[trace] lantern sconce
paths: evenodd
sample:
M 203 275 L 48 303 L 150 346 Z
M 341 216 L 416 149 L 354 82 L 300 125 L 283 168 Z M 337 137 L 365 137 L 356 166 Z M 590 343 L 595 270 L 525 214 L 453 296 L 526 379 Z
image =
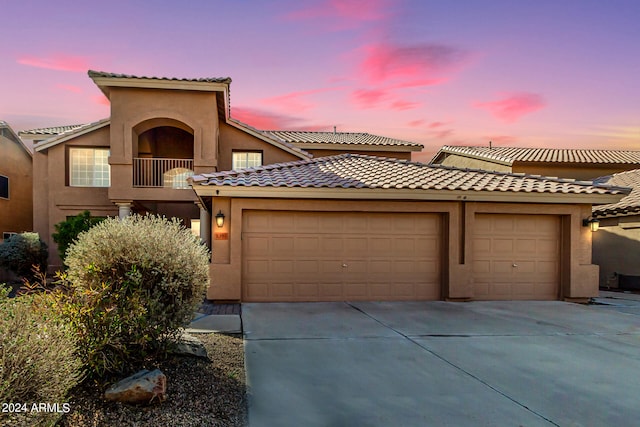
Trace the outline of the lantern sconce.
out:
M 584 227 L 589 227 L 592 232 L 598 231 L 600 222 L 599 220 L 592 217 L 588 217 L 590 218 L 584 219 L 582 223 Z
M 224 224 L 225 216 L 220 209 L 219 211 L 215 216 L 215 221 L 218 228 L 222 228 Z

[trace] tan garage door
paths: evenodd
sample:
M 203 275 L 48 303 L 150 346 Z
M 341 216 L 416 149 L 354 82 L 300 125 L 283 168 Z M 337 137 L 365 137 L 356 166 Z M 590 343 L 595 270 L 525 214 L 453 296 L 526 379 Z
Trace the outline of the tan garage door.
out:
M 441 217 L 435 214 L 271 211 L 245 211 L 243 217 L 243 301 L 312 301 L 375 300 L 438 300 L 441 294 Z
M 474 298 L 478 300 L 556 300 L 559 296 L 560 240 L 560 217 L 551 215 L 517 215 L 495 214 L 477 214 L 474 228 L 473 251 Z

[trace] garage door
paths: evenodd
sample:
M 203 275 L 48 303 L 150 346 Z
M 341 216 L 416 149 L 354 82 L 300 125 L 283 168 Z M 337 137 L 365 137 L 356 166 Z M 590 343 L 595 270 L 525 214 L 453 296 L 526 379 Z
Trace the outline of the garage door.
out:
M 245 211 L 243 217 L 243 267 L 242 276 L 244 301 L 307 301 L 380 300 L 438 300 L 441 294 L 441 217 L 435 214 L 271 211 Z
M 473 243 L 474 298 L 478 300 L 556 300 L 559 296 L 560 240 L 560 217 L 551 215 L 517 215 L 495 214 L 477 214 L 476 219 Z

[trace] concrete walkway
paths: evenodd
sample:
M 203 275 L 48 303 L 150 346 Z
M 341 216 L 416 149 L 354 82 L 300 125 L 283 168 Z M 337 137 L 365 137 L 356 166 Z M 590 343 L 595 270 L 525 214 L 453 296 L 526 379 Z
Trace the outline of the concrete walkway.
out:
M 637 313 L 627 313 L 620 309 L 636 310 L 628 305 L 581 305 L 559 302 L 484 302 L 462 303 L 432 302 L 370 303 L 242 304 L 245 345 L 245 360 L 249 390 L 249 427 L 275 426 L 423 426 L 427 425 L 448 426 L 635 426 L 640 418 L 640 323 Z

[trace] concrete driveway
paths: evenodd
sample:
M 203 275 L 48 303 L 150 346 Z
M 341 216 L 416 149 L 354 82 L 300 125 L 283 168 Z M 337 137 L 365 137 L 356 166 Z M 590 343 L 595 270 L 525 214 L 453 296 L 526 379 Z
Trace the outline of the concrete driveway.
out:
M 249 427 L 272 426 L 508 426 L 635 426 L 640 418 L 640 304 L 598 305 L 585 306 L 560 302 L 484 302 L 462 303 L 430 302 L 243 304 L 242 315 L 245 338 L 245 355 L 249 393 Z

